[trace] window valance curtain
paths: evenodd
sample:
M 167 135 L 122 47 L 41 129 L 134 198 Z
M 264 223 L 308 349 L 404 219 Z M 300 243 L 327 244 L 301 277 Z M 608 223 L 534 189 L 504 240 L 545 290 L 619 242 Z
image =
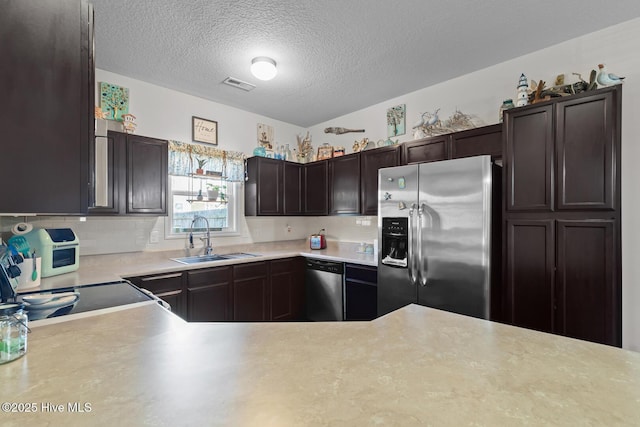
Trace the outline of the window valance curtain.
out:
M 207 160 L 203 168 L 207 172 L 220 173 L 228 181 L 244 181 L 244 165 L 245 155 L 241 152 L 223 150 L 199 144 L 193 144 L 169 140 L 169 175 L 188 176 L 194 173 L 198 167 L 198 159 Z

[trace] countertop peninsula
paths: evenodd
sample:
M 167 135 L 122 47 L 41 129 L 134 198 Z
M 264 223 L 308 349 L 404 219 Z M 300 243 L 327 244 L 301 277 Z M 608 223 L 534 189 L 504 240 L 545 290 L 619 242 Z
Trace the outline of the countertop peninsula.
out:
M 26 356 L 0 367 L 1 402 L 33 403 L 36 413 L 1 412 L 0 423 L 4 426 L 84 425 L 225 426 L 350 426 L 373 425 L 397 426 L 430 425 L 636 425 L 640 419 L 640 354 L 633 352 L 412 305 L 370 322 L 270 323 L 186 323 L 154 303 L 137 308 L 34 328 L 29 337 L 29 349 Z M 68 412 L 70 408 L 91 408 L 84 412 Z

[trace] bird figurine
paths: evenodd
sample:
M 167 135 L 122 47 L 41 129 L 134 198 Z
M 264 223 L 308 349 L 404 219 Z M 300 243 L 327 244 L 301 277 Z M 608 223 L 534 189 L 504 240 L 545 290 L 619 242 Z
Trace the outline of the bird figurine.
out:
M 604 64 L 598 64 L 599 71 L 596 79 L 598 84 L 602 86 L 611 86 L 619 84 L 623 82 L 624 77 L 620 77 L 614 74 L 607 71 Z
M 435 110 L 429 119 L 430 120 L 425 120 L 424 126 L 427 127 L 434 125 L 439 119 L 438 114 L 438 113 L 440 109 L 439 108 Z
M 425 115 L 428 113 L 424 113 L 422 114 L 421 114 L 420 118 L 412 127 L 412 129 L 415 129 L 420 127 L 424 125 L 425 119 Z

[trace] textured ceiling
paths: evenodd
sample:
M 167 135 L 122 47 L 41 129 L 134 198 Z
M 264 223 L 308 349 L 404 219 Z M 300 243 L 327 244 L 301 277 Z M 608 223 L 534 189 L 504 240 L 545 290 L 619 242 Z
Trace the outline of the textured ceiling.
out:
M 304 127 L 308 127 L 386 100 L 618 23 L 640 16 L 640 0 L 601 1 L 597 0 L 540 0 L 533 2 L 517 0 L 287 0 L 277 1 L 255 0 L 91 0 L 96 10 L 96 64 L 98 68 L 152 83 Z M 278 64 L 278 76 L 266 83 L 255 79 L 249 72 L 251 59 L 257 56 L 271 56 Z M 257 88 L 248 93 L 221 83 L 229 76 L 255 84 Z

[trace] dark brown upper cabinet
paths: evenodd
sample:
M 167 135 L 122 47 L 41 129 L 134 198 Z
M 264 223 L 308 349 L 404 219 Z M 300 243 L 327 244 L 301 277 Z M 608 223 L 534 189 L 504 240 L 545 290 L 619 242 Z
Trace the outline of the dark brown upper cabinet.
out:
M 505 114 L 506 137 L 504 150 L 508 159 L 506 163 L 507 211 L 560 211 L 611 210 L 618 208 L 619 196 L 616 191 L 616 175 L 619 162 L 616 143 L 619 139 L 619 115 L 616 99 L 619 95 L 619 89 L 611 88 L 532 106 L 508 110 Z
M 377 215 L 378 205 L 378 170 L 382 168 L 397 166 L 400 162 L 400 150 L 398 146 L 381 147 L 374 150 L 367 150 L 360 153 L 360 167 L 361 213 L 364 215 Z
M 127 159 L 127 195 L 126 214 L 144 214 L 167 215 L 168 148 L 168 141 L 135 135 L 126 135 Z
M 403 144 L 402 163 L 406 165 L 407 164 L 429 162 L 445 160 L 450 158 L 450 137 L 449 134 L 431 137 L 423 139 L 407 142 Z
M 616 194 L 616 152 L 615 147 L 618 115 L 615 101 L 616 92 L 607 91 L 586 98 L 570 99 L 556 103 L 556 119 L 555 136 L 556 150 L 557 210 L 611 210 L 615 208 L 614 201 Z
M 257 215 L 276 216 L 284 214 L 284 186 L 283 181 L 284 161 L 260 157 L 252 157 L 247 159 L 246 167 L 247 179 L 245 183 L 245 216 L 255 216 Z
M 94 125 L 93 9 L 85 0 L 60 0 L 47 2 L 15 1 L 3 2 L 0 17 L 0 56 L 4 65 L 0 69 L 0 81 L 4 82 L 2 95 L 4 106 L 0 115 L 0 127 L 3 133 L 3 153 L 0 157 L 0 177 L 4 182 L 0 204 L 0 213 L 82 214 L 87 212 L 89 203 L 89 144 L 93 141 Z
M 333 158 L 328 161 L 329 185 L 329 215 L 337 215 L 360 214 L 360 153 L 352 154 Z
M 328 211 L 328 165 L 327 161 L 320 161 L 311 163 L 304 164 L 304 186 L 303 190 L 304 208 L 305 215 L 327 215 Z
M 300 215 L 304 214 L 303 197 L 304 165 L 291 162 L 284 162 L 284 215 Z
M 107 139 L 108 147 L 109 175 L 107 193 L 107 204 L 103 206 L 94 206 L 89 209 L 90 215 L 167 215 L 168 187 L 168 141 L 118 132 L 109 131 Z
M 482 155 L 491 155 L 492 159 L 502 158 L 502 123 L 458 132 L 450 134 L 451 138 L 451 159 Z
M 539 106 L 524 107 L 510 110 L 505 115 L 506 148 L 504 148 L 506 173 L 506 202 L 508 211 L 552 211 L 553 189 L 552 184 L 553 174 L 554 140 L 553 117 L 553 104 L 544 104 Z
M 402 164 L 407 164 L 428 162 L 481 155 L 489 155 L 494 159 L 501 158 L 503 153 L 502 146 L 502 124 L 496 124 L 442 135 L 434 136 L 402 144 Z
M 247 179 L 245 187 L 245 216 L 265 215 L 269 216 L 288 215 L 377 215 L 377 205 L 378 169 L 402 164 L 444 160 L 454 157 L 464 157 L 476 155 L 491 155 L 493 159 L 502 158 L 502 125 L 492 125 L 460 132 L 408 142 L 401 145 L 382 147 L 330 159 L 303 164 L 258 157 L 247 158 Z

